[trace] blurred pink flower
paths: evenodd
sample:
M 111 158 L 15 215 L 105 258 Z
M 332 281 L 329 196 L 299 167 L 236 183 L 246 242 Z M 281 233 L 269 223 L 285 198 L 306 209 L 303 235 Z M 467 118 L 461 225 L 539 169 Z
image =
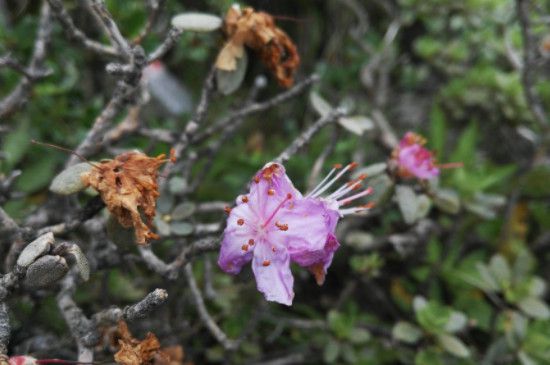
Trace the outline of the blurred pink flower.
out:
M 435 158 L 432 152 L 424 147 L 426 140 L 419 135 L 412 132 L 407 132 L 400 142 L 398 147 L 393 151 L 392 158 L 397 163 L 397 172 L 400 177 L 405 178 L 409 178 L 413 177 L 424 180 L 433 178 L 439 175 L 440 170 L 436 163 Z
M 294 296 L 293 287 L 293 278 L 290 268 L 291 261 L 307 268 L 314 274 L 319 285 L 323 283 L 326 272 L 339 245 L 335 235 L 336 224 L 341 216 L 366 209 L 360 208 L 340 209 L 341 206 L 356 198 L 355 195 L 349 198 L 336 200 L 357 187 L 357 183 L 347 184 L 335 195 L 321 197 L 322 193 L 327 189 L 349 169 L 350 164 L 332 180 L 327 180 L 334 174 L 335 168 L 312 193 L 305 197 L 295 188 L 286 174 L 283 166 L 276 163 L 269 163 L 254 176 L 248 195 L 242 195 L 237 198 L 237 206 L 229 211 L 229 215 L 223 237 L 218 263 L 223 271 L 236 275 L 247 262 L 252 261 L 252 267 L 256 280 L 258 290 L 264 294 L 266 300 L 291 305 Z
M 25 356 L 21 355 L 22 356 L 13 356 L 9 358 L 9 365 L 34 365 L 38 364 L 37 360 L 34 358 L 29 356 Z

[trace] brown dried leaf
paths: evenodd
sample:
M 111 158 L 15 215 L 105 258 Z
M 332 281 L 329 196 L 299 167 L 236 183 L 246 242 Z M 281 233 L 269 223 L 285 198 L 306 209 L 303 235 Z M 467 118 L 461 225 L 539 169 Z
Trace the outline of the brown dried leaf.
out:
M 151 239 L 159 238 L 150 228 L 156 209 L 156 200 L 159 195 L 157 181 L 159 167 L 168 160 L 162 155 L 153 158 L 139 152 L 126 152 L 113 159 L 102 162 L 89 171 L 81 175 L 81 179 L 86 186 L 90 186 L 99 192 L 108 209 L 117 219 L 124 228 L 134 227 L 137 244 L 145 244 Z M 147 223 L 143 222 L 141 214 L 145 216 Z
M 159 341 L 153 333 L 148 333 L 146 337 L 142 342 L 134 338 L 129 331 L 127 325 L 124 321 L 119 321 L 118 327 L 119 343 L 120 347 L 119 351 L 113 356 L 117 364 L 126 365 L 143 365 L 150 364 L 155 356 L 159 353 L 160 347 Z
M 121 320 L 118 324 L 114 338 L 117 340 L 120 347 L 118 351 L 114 356 L 115 361 L 119 364 L 124 365 L 192 365 L 191 362 L 182 363 L 185 357 L 184 349 L 178 345 L 161 348 L 158 340 L 154 334 L 148 333 L 146 338 L 142 341 L 135 339 L 129 331 L 127 324 Z
M 228 37 L 228 41 L 219 53 L 216 63 L 216 67 L 222 70 L 231 71 L 236 69 L 236 58 L 241 58 L 245 45 L 258 53 L 263 63 L 274 75 L 281 86 L 290 87 L 293 83 L 294 73 L 300 62 L 296 46 L 284 31 L 277 27 L 272 16 L 264 12 L 257 12 L 249 6 L 243 9 L 233 6 L 228 10 L 224 22 L 224 31 Z

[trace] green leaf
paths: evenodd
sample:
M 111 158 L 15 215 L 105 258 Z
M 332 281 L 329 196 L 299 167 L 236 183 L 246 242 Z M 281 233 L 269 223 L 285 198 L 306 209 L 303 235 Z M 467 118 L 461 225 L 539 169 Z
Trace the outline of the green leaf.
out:
M 500 287 L 506 287 L 510 285 L 511 279 L 511 270 L 509 265 L 505 258 L 502 255 L 498 254 L 492 257 L 489 263 L 489 269 L 492 275 L 498 283 Z
M 518 303 L 518 307 L 526 314 L 534 318 L 542 319 L 546 319 L 550 318 L 550 310 L 547 304 L 543 302 L 539 299 L 535 297 L 528 297 L 523 299 Z
M 10 169 L 14 166 L 21 160 L 28 148 L 30 144 L 30 132 L 29 123 L 27 119 L 23 119 L 19 124 L 16 129 L 6 135 L 3 140 L 3 151 L 5 154 L 5 159 L 8 165 L 8 169 Z
M 248 58 L 246 50 L 241 57 L 236 58 L 236 66 L 235 70 L 228 71 L 219 69 L 216 69 L 216 82 L 218 91 L 224 95 L 228 95 L 232 93 L 238 89 L 241 85 L 245 77 L 246 72 L 248 63 Z
M 310 102 L 314 110 L 322 117 L 328 115 L 333 109 L 333 107 L 318 93 L 314 91 L 312 91 L 309 95 Z
M 466 166 L 473 164 L 475 160 L 475 147 L 477 140 L 477 127 L 475 123 L 471 123 L 469 127 L 463 132 L 458 141 L 458 143 L 454 151 L 450 160 L 457 162 L 463 162 Z
M 440 209 L 445 212 L 451 214 L 455 214 L 459 212 L 460 208 L 460 201 L 458 193 L 454 190 L 450 189 L 438 189 L 435 193 L 433 200 L 434 204 Z
M 397 340 L 408 343 L 413 344 L 417 342 L 422 336 L 422 332 L 419 328 L 408 322 L 402 321 L 398 321 L 394 326 L 392 330 L 392 337 Z
M 436 337 L 439 343 L 442 347 L 444 349 L 451 354 L 457 357 L 465 358 L 470 356 L 470 352 L 466 345 L 458 338 L 456 336 L 444 334 L 440 334 Z
M 424 349 L 418 352 L 415 357 L 415 365 L 443 365 L 445 364 L 440 353 L 431 348 L 429 349 Z
M 359 175 L 364 174 L 369 178 L 376 176 L 381 174 L 387 170 L 387 163 L 383 162 L 381 163 L 377 163 L 369 165 L 361 169 L 358 169 L 353 175 L 354 177 L 358 177 Z
M 323 358 L 326 363 L 333 363 L 338 359 L 340 352 L 340 345 L 336 340 L 332 339 L 331 340 L 330 339 L 324 348 L 323 357 Z
M 54 155 L 46 152 L 42 155 L 43 157 L 35 160 L 26 164 L 22 171 L 22 175 L 18 178 L 16 186 L 20 189 L 26 192 L 34 192 L 48 186 L 53 176 L 57 162 Z
M 171 21 L 172 26 L 180 30 L 188 31 L 203 32 L 210 32 L 215 30 L 221 27 L 222 23 L 222 19 L 215 15 L 202 13 L 196 13 L 191 12 L 179 14 L 173 17 Z
M 363 344 L 369 341 L 371 337 L 371 336 L 368 330 L 361 328 L 355 327 L 357 328 L 352 329 L 349 339 L 352 343 L 359 345 Z
M 412 224 L 427 215 L 431 206 L 431 201 L 424 195 L 416 195 L 414 191 L 411 187 L 404 185 L 398 185 L 396 188 L 396 199 L 404 220 L 408 224 Z
M 183 202 L 185 203 L 178 204 L 174 209 L 171 214 L 171 218 L 174 220 L 181 220 L 187 218 L 192 215 L 195 211 L 196 210 L 196 206 L 194 203 L 190 202 Z
M 337 337 L 342 339 L 345 338 L 349 338 L 354 327 L 354 323 L 350 323 L 349 319 L 343 313 L 333 310 L 328 313 L 328 320 L 329 328 L 334 332 Z
M 71 166 L 64 170 L 55 177 L 52 181 L 49 187 L 49 190 L 55 193 L 63 195 L 67 195 L 75 193 L 82 190 L 86 187 L 83 183 L 81 177 L 82 174 L 91 170 L 93 166 L 89 163 L 83 162 Z
M 453 312 L 450 308 L 445 307 L 438 303 L 429 301 L 425 307 L 417 311 L 416 312 L 416 317 L 419 324 L 427 331 L 431 333 L 440 333 L 446 331 L 445 327 L 449 321 Z
M 445 326 L 445 330 L 450 333 L 454 333 L 460 331 L 466 326 L 467 322 L 467 317 L 464 313 L 456 311 L 453 311 L 447 322 Z
M 371 119 L 365 116 L 350 116 L 348 117 L 342 117 L 338 119 L 338 123 L 347 130 L 357 135 L 361 135 L 367 131 L 374 129 L 374 124 Z

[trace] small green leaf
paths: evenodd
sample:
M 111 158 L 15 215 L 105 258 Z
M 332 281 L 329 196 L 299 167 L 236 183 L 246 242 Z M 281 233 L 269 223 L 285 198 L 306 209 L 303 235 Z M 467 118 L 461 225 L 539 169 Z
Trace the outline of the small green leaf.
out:
M 326 363 L 333 363 L 338 359 L 340 352 L 340 344 L 335 340 L 331 339 L 331 341 L 330 339 L 324 348 L 323 357 L 323 358 Z
M 438 189 L 435 193 L 435 195 L 433 199 L 434 203 L 438 208 L 447 213 L 454 214 L 458 213 L 460 209 L 460 201 L 458 193 L 456 191 L 449 189 Z
M 448 352 L 456 357 L 465 358 L 470 356 L 470 352 L 466 345 L 458 338 L 455 336 L 444 334 L 439 334 L 437 337 L 439 344 Z
M 369 179 L 373 177 L 381 174 L 387 170 L 387 163 L 383 162 L 381 163 L 377 163 L 369 165 L 361 169 L 358 169 L 352 176 L 357 177 L 362 174 L 366 175 Z
M 248 57 L 246 51 L 244 51 L 241 57 L 236 57 L 236 66 L 235 70 L 228 71 L 219 69 L 216 69 L 216 80 L 217 88 L 220 93 L 224 95 L 228 95 L 232 93 L 238 89 L 241 85 L 245 77 L 246 72 L 248 63 Z
M 185 203 L 178 204 L 174 209 L 171 214 L 171 218 L 174 220 L 181 220 L 187 218 L 192 215 L 195 211 L 196 210 L 196 206 L 194 203 L 190 202 L 183 202 Z
M 370 118 L 363 116 L 351 116 L 349 117 L 342 117 L 338 119 L 338 123 L 347 130 L 357 135 L 361 135 L 367 131 L 374 129 L 374 124 Z
M 191 12 L 179 14 L 173 17 L 171 21 L 172 26 L 180 30 L 188 31 L 201 32 L 210 32 L 215 30 L 221 27 L 222 23 L 222 19 L 215 15 L 208 14 L 202 13 L 196 13 Z
M 422 336 L 422 332 L 419 328 L 408 322 L 402 321 L 398 321 L 395 325 L 392 330 L 392 335 L 394 339 L 407 343 L 412 344 L 416 343 Z
M 172 194 L 182 194 L 187 187 L 187 183 L 186 180 L 180 177 L 176 176 L 177 177 L 172 177 L 169 181 L 169 189 Z
M 547 304 L 543 302 L 539 299 L 534 297 L 527 297 L 518 303 L 519 308 L 526 314 L 534 318 L 542 319 L 546 319 L 550 318 L 550 310 Z
M 467 318 L 465 314 L 461 312 L 455 311 L 453 311 L 447 322 L 445 326 L 445 330 L 450 333 L 454 333 L 460 331 L 466 326 L 467 322 Z
M 357 327 L 353 329 L 352 328 L 349 339 L 352 343 L 360 345 L 365 343 L 370 340 L 371 336 L 368 330 L 361 328 L 357 328 Z
M 94 167 L 89 163 L 83 162 L 71 166 L 64 170 L 55 177 L 52 181 L 50 185 L 49 190 L 55 193 L 63 195 L 67 195 L 75 193 L 82 190 L 86 187 L 83 183 L 81 177 L 82 174 L 91 170 Z
M 194 226 L 190 223 L 186 222 L 172 222 L 170 226 L 171 231 L 173 234 L 183 236 L 191 234 L 194 230 Z
M 333 108 L 325 99 L 321 97 L 319 93 L 312 91 L 309 96 L 310 102 L 316 112 L 322 117 L 328 115 L 333 109 Z
M 492 257 L 489 263 L 489 269 L 492 275 L 498 283 L 500 287 L 506 287 L 510 284 L 511 278 L 511 270 L 509 265 L 505 258 L 502 255 L 498 254 Z

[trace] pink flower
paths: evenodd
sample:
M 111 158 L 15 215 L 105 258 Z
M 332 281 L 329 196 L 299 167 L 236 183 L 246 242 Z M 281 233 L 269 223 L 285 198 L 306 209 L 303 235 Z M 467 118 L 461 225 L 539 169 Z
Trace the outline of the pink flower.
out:
M 412 132 L 407 132 L 400 142 L 398 147 L 393 151 L 392 158 L 397 165 L 397 173 L 400 177 L 405 178 L 415 177 L 419 179 L 431 179 L 438 176 L 440 171 L 438 166 L 437 166 L 432 152 L 424 147 L 426 140 L 419 135 Z
M 22 356 L 13 356 L 9 358 L 9 365 L 36 365 L 38 361 L 34 358 L 29 356 L 24 356 L 20 355 Z
M 255 175 L 248 194 L 237 197 L 237 206 L 230 211 L 223 237 L 218 263 L 222 270 L 237 275 L 245 264 L 251 261 L 258 288 L 268 301 L 274 301 L 291 306 L 294 295 L 293 288 L 293 278 L 290 268 L 291 261 L 310 269 L 314 274 L 319 285 L 323 283 L 326 272 L 339 245 L 335 235 L 336 225 L 340 217 L 352 211 L 339 208 L 351 200 L 347 199 L 337 200 L 344 192 L 353 190 L 357 184 L 353 183 L 353 187 L 345 186 L 338 194 L 322 198 L 320 195 L 349 168 L 345 169 L 332 180 L 328 180 L 335 170 L 306 198 L 295 188 L 286 174 L 283 166 L 276 163 L 269 163 Z M 365 208 L 352 208 L 353 212 L 362 210 Z

